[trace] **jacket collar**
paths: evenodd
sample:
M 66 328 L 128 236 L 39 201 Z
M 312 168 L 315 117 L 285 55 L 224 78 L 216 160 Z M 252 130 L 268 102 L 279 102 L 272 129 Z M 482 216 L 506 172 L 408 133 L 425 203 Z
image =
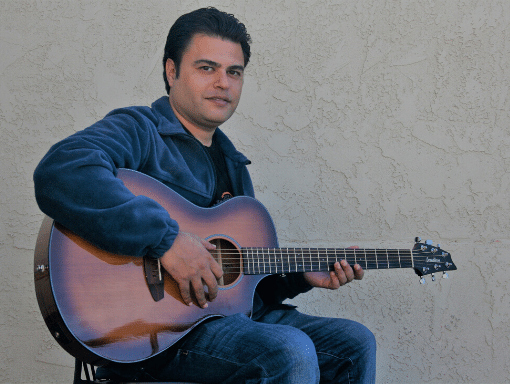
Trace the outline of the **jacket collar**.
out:
M 162 117 L 157 127 L 158 131 L 161 135 L 168 135 L 168 136 L 180 134 L 189 135 L 175 115 L 171 107 L 167 96 L 163 96 L 157 100 L 152 104 L 152 109 Z M 217 136 L 218 142 L 225 156 L 236 162 L 248 165 L 252 162 L 234 147 L 233 143 L 230 140 L 218 127 L 215 133 Z

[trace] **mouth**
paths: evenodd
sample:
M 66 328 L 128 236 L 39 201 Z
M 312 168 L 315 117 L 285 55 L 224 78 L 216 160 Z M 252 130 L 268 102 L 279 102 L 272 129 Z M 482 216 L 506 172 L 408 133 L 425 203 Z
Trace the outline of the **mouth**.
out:
M 220 104 L 227 104 L 231 103 L 231 99 L 230 99 L 227 97 L 218 96 L 214 96 L 212 97 L 207 97 L 206 99 L 214 102 Z

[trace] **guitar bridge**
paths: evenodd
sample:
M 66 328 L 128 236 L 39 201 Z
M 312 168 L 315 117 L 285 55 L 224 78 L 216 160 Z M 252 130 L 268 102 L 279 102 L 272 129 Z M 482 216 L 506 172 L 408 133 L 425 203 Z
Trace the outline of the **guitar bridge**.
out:
M 150 292 L 152 297 L 156 302 L 164 298 L 164 283 L 163 274 L 161 268 L 161 263 L 159 259 L 155 259 L 145 256 L 143 260 L 145 278 Z

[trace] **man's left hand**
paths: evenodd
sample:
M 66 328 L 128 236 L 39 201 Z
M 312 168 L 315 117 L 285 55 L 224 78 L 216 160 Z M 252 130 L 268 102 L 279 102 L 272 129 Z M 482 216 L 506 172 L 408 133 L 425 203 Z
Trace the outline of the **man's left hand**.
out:
M 330 289 L 334 290 L 350 282 L 355 279 L 360 280 L 363 278 L 364 272 L 360 265 L 356 264 L 352 267 L 344 260 L 334 263 L 334 271 L 328 272 L 308 272 L 304 273 L 304 278 L 310 285 L 314 287 Z

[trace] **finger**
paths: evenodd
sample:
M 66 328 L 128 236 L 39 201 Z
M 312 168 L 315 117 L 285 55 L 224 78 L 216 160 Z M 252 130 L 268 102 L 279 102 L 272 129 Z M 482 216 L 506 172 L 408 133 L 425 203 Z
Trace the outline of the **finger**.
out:
M 345 275 L 347 280 L 347 282 L 351 282 L 354 278 L 354 272 L 351 267 L 347 262 L 346 260 L 341 260 L 340 264 Z
M 192 300 L 190 290 L 190 284 L 188 280 L 187 280 L 181 284 L 179 284 L 179 290 L 182 298 L 185 304 L 189 306 L 192 304 Z
M 213 259 L 213 262 L 211 266 L 211 270 L 214 275 L 216 278 L 217 279 L 221 278 L 223 275 L 223 271 L 220 265 Z
M 208 295 L 207 293 L 207 298 L 209 301 L 213 301 L 217 296 L 218 292 L 218 286 L 217 281 L 214 275 L 210 274 L 208 277 L 204 277 L 203 282 L 207 287 Z
M 335 271 L 331 271 L 330 274 L 330 282 L 328 288 L 331 289 L 338 289 L 341 285 L 340 281 L 339 280 Z
M 364 275 L 364 271 L 359 264 L 355 264 L 354 267 L 354 272 L 355 276 L 354 278 L 358 280 L 362 280 L 362 279 Z
M 348 279 L 342 266 L 342 263 L 336 262 L 334 265 L 336 275 L 341 286 L 347 283 L 348 281 Z
M 207 305 L 207 300 L 205 295 L 205 291 L 203 282 L 201 278 L 194 278 L 191 283 L 193 290 L 193 292 L 198 303 L 201 308 L 207 308 L 208 304 Z

